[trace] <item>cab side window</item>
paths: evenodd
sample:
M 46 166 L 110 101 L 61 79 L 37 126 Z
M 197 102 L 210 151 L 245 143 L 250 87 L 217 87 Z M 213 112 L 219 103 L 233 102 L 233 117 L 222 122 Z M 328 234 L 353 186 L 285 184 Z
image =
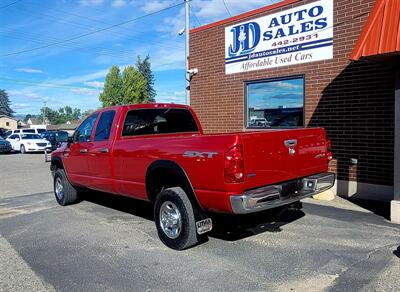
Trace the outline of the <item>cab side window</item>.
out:
M 19 138 L 19 135 L 14 134 L 10 136 L 9 139 L 14 139 Z
M 164 108 L 158 109 L 150 109 L 132 110 L 128 112 L 126 116 L 122 134 L 124 136 L 150 135 L 157 134 L 186 133 L 198 132 L 198 127 L 190 111 L 186 109 Z
M 94 140 L 95 141 L 104 141 L 109 139 L 112 127 L 113 121 L 115 116 L 115 112 L 116 111 L 112 110 L 110 111 L 106 111 L 102 113 L 98 123 L 96 129 Z
M 91 134 L 96 120 L 99 113 L 95 113 L 87 118 L 77 129 L 74 134 L 73 142 L 86 142 L 90 141 Z

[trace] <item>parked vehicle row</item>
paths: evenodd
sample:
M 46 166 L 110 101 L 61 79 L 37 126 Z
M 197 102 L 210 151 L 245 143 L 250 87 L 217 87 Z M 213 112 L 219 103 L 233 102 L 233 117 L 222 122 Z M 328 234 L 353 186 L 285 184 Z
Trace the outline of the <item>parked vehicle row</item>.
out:
M 0 153 L 9 153 L 12 151 L 17 151 L 23 154 L 29 152 L 42 152 L 46 150 L 49 152 L 56 150 L 57 148 L 61 146 L 60 140 L 64 140 L 68 139 L 68 133 L 64 131 L 40 131 L 43 129 L 20 129 L 12 131 L 8 131 L 10 135 L 6 135 L 6 139 L 1 138 L 0 147 Z M 38 134 L 39 131 L 42 134 Z

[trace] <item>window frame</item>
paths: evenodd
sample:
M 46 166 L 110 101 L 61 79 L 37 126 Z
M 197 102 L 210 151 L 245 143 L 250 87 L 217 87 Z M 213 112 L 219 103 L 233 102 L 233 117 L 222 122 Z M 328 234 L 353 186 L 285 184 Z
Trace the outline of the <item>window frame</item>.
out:
M 244 130 L 258 130 L 263 131 L 261 130 L 276 129 L 297 129 L 306 128 L 305 117 L 306 95 L 305 97 L 306 91 L 306 81 L 305 74 L 299 74 L 301 75 L 296 75 L 284 76 L 269 78 L 253 80 L 249 80 L 244 82 Z M 296 79 L 300 79 L 300 77 L 303 81 L 303 126 L 284 126 L 286 127 L 280 126 L 273 126 L 266 128 L 254 127 L 248 126 L 248 85 L 262 83 L 274 82 L 290 80 Z
M 112 109 L 108 110 L 102 111 L 100 115 L 98 115 L 97 120 L 95 123 L 94 127 L 92 130 L 94 133 L 93 138 L 93 142 L 96 142 L 109 141 L 112 133 L 112 127 L 115 122 L 115 121 L 117 114 L 116 110 Z M 113 118 L 111 124 L 109 135 L 107 139 L 104 139 L 96 140 L 96 133 L 101 120 L 101 119 L 105 113 L 110 113 L 108 112 L 112 112 L 114 113 Z
M 174 107 L 162 108 L 164 107 L 156 107 L 154 108 L 143 108 L 129 109 L 124 113 L 124 117 L 121 129 L 119 130 L 119 134 L 121 139 L 130 139 L 139 137 L 143 138 L 152 137 L 169 136 L 174 135 L 190 135 L 202 133 L 201 132 L 198 122 L 192 111 L 186 108 Z M 168 109 L 185 110 L 189 112 L 192 117 L 197 129 L 197 131 L 185 132 L 163 133 L 144 134 L 138 135 L 123 135 L 124 128 L 126 121 L 127 118 L 130 112 L 134 111 L 151 110 L 157 110 L 160 109 Z
M 93 130 L 96 128 L 97 118 L 98 120 L 99 114 L 100 113 L 96 112 L 87 117 L 76 129 L 73 136 L 73 143 L 81 143 L 92 142 L 92 137 L 94 134 Z M 83 141 L 78 141 L 80 140 L 75 138 L 77 138 L 77 134 L 78 130 L 88 119 L 92 118 L 93 117 L 95 118 L 91 132 L 90 137 L 89 135 L 89 140 Z

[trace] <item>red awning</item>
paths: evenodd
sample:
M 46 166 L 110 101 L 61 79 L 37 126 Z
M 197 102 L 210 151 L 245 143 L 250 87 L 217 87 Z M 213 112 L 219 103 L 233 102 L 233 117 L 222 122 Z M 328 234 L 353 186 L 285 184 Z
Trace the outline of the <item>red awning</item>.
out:
M 400 0 L 377 0 L 374 7 L 358 40 L 350 56 L 350 60 L 358 60 L 363 57 L 400 52 Z

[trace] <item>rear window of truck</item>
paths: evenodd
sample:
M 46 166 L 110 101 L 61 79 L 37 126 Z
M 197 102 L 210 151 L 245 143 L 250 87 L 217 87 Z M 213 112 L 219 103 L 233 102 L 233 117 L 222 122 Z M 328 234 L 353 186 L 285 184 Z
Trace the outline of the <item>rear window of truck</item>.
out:
M 173 133 L 194 132 L 198 132 L 198 127 L 190 111 L 186 109 L 163 108 L 165 109 L 148 109 L 132 110 L 127 113 L 124 124 L 122 136 L 134 136 L 141 135 L 164 134 Z

